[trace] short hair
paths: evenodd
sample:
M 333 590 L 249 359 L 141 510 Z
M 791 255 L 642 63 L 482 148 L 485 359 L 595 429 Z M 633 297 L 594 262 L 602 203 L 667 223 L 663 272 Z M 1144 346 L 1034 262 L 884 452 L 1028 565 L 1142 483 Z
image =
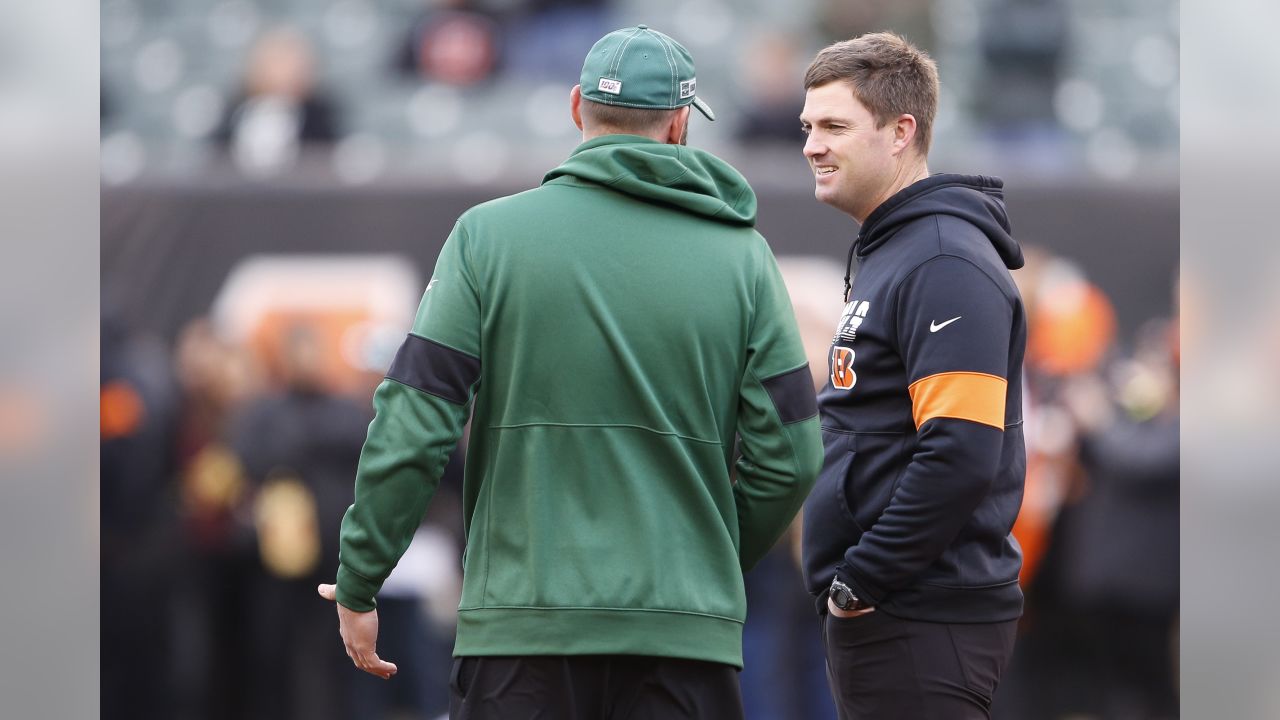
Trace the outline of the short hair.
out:
M 876 32 L 833 44 L 820 51 L 806 71 L 804 85 L 806 90 L 842 80 L 851 84 L 855 96 L 876 119 L 877 127 L 882 127 L 902 114 L 910 114 L 916 119 L 917 131 L 914 141 L 922 156 L 927 154 L 930 146 L 932 127 L 938 104 L 939 81 L 936 63 L 928 54 L 912 45 L 899 35 L 888 32 Z
M 595 102 L 584 97 L 580 109 L 584 124 L 595 130 L 610 130 L 622 133 L 648 136 L 657 134 L 669 123 L 672 117 L 679 109 L 666 109 L 636 108 Z

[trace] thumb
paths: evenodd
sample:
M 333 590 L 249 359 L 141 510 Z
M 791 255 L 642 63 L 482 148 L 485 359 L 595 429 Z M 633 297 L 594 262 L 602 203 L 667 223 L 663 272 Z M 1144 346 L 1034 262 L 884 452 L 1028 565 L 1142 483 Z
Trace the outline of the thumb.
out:
M 320 584 L 317 589 L 319 595 L 324 599 L 331 601 L 336 601 L 336 585 L 332 584 Z
M 371 655 L 367 671 L 385 679 L 389 679 L 398 672 L 397 666 L 393 663 L 383 660 L 374 652 L 369 654 Z

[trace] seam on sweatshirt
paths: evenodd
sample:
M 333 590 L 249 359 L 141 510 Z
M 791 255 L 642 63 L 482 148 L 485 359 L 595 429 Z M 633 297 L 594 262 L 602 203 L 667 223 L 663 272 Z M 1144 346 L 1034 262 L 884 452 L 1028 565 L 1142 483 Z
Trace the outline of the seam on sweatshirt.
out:
M 458 608 L 458 612 L 464 612 L 482 610 L 526 610 L 549 611 L 594 611 L 617 612 L 635 612 L 673 614 L 703 617 L 743 624 L 743 621 L 735 618 L 708 613 L 692 611 L 645 608 L 627 608 L 584 606 L 537 606 L 506 605 L 502 606 L 491 606 Z
M 663 431 L 641 425 L 617 423 L 570 423 L 548 422 L 531 422 L 502 425 L 489 425 L 489 429 L 505 430 L 510 429 L 519 429 L 533 427 L 591 428 L 622 428 L 643 430 L 657 435 L 673 437 L 693 442 L 717 446 L 723 446 L 719 440 L 711 440 L 693 437 L 673 432 Z
M 923 586 L 934 587 L 952 590 L 971 590 L 975 591 L 995 589 L 1017 584 L 1020 579 L 1016 577 L 1010 580 L 983 585 L 952 585 L 939 583 L 935 583 L 920 581 L 919 585 Z
M 354 575 L 371 583 L 378 583 L 378 581 L 368 577 L 355 570 L 348 564 L 344 563 L 340 560 L 340 566 L 344 567 L 349 572 Z
M 389 380 L 403 386 L 417 391 L 423 394 L 438 398 L 452 405 L 457 406 L 461 405 L 465 406 L 466 402 L 460 403 L 455 398 L 449 398 L 439 394 L 398 379 L 391 377 L 384 377 L 384 380 Z

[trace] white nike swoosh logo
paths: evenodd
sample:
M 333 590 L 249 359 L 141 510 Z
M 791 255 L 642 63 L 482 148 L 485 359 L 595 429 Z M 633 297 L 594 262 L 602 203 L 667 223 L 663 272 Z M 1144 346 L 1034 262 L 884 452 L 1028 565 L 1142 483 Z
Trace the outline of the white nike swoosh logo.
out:
M 960 319 L 963 316 L 958 316 L 939 324 L 935 321 L 931 321 L 930 330 L 931 333 L 935 332 Z
M 428 285 L 424 291 L 424 294 L 429 291 L 435 283 L 439 280 L 434 278 L 429 281 Z

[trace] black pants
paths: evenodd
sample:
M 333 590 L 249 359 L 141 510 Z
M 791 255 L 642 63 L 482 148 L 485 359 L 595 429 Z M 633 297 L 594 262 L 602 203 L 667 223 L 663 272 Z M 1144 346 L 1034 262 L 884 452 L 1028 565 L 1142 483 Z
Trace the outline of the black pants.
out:
M 988 624 L 950 624 L 913 621 L 896 618 L 880 610 L 851 619 L 825 615 L 823 632 L 828 666 L 828 677 L 841 720 L 988 720 L 993 693 L 1013 651 L 1017 620 Z
M 681 659 L 641 656 L 599 655 L 589 656 L 456 657 L 450 681 L 450 720 L 696 720 L 708 719 L 741 720 L 744 712 L 735 668 L 723 664 Z

